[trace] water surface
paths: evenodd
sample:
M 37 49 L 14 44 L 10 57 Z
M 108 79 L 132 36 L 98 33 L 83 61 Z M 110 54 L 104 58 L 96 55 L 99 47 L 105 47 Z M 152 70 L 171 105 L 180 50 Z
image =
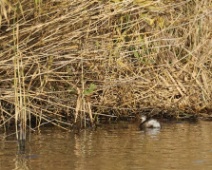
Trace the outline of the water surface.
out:
M 15 136 L 12 136 L 0 141 L 0 170 L 7 170 L 17 169 L 24 170 L 48 170 L 52 169 L 63 170 L 102 170 L 132 170 L 143 169 L 147 170 L 155 169 L 168 170 L 172 169 L 187 170 L 199 170 L 201 169 L 208 170 L 212 169 L 212 122 L 204 122 L 200 121 L 197 123 L 190 123 L 186 122 L 176 123 L 162 123 L 162 129 L 160 130 L 139 131 L 138 126 L 135 124 L 124 123 L 105 125 L 99 128 L 95 131 L 91 130 L 83 130 L 78 135 L 71 132 L 67 132 L 53 128 L 45 128 L 39 134 L 35 133 L 29 135 L 25 153 L 21 154 L 18 152 L 17 145 L 15 141 Z

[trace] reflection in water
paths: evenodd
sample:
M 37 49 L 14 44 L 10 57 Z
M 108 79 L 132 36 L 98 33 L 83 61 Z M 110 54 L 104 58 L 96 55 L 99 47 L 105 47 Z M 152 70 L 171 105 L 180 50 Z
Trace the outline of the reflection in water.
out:
M 22 152 L 21 154 L 17 154 L 16 157 L 15 162 L 15 166 L 14 170 L 28 170 L 29 169 L 27 165 L 27 160 L 24 154 Z
M 144 132 L 152 137 L 156 136 L 160 133 L 161 129 L 155 128 L 151 129 L 153 128 L 148 128 L 150 129 L 146 129 Z
M 26 152 L 21 154 L 17 152 L 17 143 L 11 138 L 0 142 L 1 151 L 0 154 L 0 169 L 7 170 L 15 169 L 16 170 L 20 169 L 25 170 L 31 169 L 40 170 L 58 169 L 65 170 L 71 169 L 80 170 L 119 169 L 164 169 L 184 169 L 188 170 L 211 169 L 212 165 L 211 161 L 212 157 L 212 139 L 211 132 L 212 124 L 209 122 L 202 122 L 195 124 L 191 124 L 184 122 L 172 124 L 164 123 L 162 130 L 154 129 L 149 129 L 145 131 L 139 131 L 137 125 L 124 123 L 115 125 L 106 125 L 100 128 L 95 131 L 85 130 L 78 134 L 52 129 L 43 130 L 41 134 L 31 134 L 26 146 Z

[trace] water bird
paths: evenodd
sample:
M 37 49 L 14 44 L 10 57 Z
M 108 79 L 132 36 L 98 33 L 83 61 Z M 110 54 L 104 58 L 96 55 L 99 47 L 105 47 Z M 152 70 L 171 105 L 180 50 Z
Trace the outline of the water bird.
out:
M 154 129 L 155 128 L 160 129 L 161 127 L 160 123 L 155 119 L 151 118 L 147 118 L 147 116 L 143 115 L 141 115 L 140 119 L 141 121 L 140 126 L 139 126 L 141 130 L 148 128 L 150 128 Z

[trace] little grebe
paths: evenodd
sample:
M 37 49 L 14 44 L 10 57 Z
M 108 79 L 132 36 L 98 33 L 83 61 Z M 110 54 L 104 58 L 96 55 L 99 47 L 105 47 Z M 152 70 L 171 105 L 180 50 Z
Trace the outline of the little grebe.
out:
M 160 123 L 156 120 L 151 118 L 147 118 L 147 116 L 143 115 L 139 118 L 141 119 L 140 127 L 139 125 L 140 129 L 153 128 L 161 128 L 161 127 Z

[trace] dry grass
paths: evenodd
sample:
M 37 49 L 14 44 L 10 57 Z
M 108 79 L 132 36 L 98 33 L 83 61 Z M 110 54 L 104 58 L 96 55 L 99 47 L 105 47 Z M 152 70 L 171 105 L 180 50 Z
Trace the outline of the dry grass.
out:
M 188 113 L 209 116 L 212 109 L 212 30 L 212 5 L 210 0 L 201 0 L 173 1 L 163 0 L 159 1 L 121 0 L 102 1 L 98 0 L 58 1 L 14 1 L 1 0 L 0 31 L 0 92 L 1 128 L 15 117 L 17 122 L 21 120 L 21 126 L 26 127 L 26 120 L 36 116 L 38 128 L 45 121 L 64 128 L 68 125 L 73 126 L 74 122 L 82 127 L 86 125 L 86 115 L 93 123 L 100 114 L 107 116 L 121 116 L 148 110 L 153 114 L 166 114 L 176 117 Z

